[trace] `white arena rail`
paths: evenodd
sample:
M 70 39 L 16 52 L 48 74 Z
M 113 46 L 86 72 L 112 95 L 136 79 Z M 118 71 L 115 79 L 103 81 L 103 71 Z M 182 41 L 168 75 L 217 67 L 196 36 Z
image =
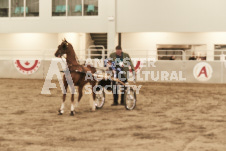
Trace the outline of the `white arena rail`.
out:
M 131 58 L 137 58 L 141 60 L 147 60 L 151 58 L 151 61 L 156 60 L 154 63 L 154 68 L 153 66 L 149 67 L 143 66 L 142 62 L 137 71 L 137 73 L 141 73 L 140 76 L 141 80 L 143 77 L 143 82 L 176 82 L 199 83 L 221 83 L 226 84 L 226 63 L 225 59 L 226 51 L 222 50 L 220 51 L 216 50 L 212 57 L 218 59 L 214 61 L 208 61 L 208 55 L 207 60 L 193 61 L 187 60 L 191 53 L 182 53 L 182 55 L 175 55 L 182 58 L 182 60 L 157 60 L 160 55 L 157 55 L 157 50 L 123 50 L 129 54 Z M 65 59 L 59 59 L 54 56 L 56 49 L 30 50 L 12 50 L 0 49 L 0 78 L 14 78 L 37 79 L 45 79 L 47 72 L 48 74 L 50 64 L 52 59 L 64 62 L 65 64 Z M 39 68 L 35 73 L 27 75 L 25 74 L 21 74 L 16 68 L 14 64 L 16 59 L 21 60 L 37 60 L 35 59 L 41 60 L 41 64 Z M 93 58 L 104 59 L 109 56 L 110 52 L 114 52 L 114 50 L 100 50 L 98 54 L 98 49 L 91 49 L 87 50 L 75 50 L 76 54 L 82 63 L 89 57 Z M 207 80 L 197 79 L 198 74 L 201 72 L 202 76 L 205 76 L 204 71 L 201 71 L 203 66 L 206 64 L 202 64 L 203 62 L 208 64 L 205 68 L 207 76 L 211 78 Z M 181 73 L 182 79 L 185 77 L 186 81 L 174 80 L 180 77 L 175 77 L 172 80 L 173 74 L 179 75 Z M 142 72 L 149 72 L 147 81 L 145 78 L 145 74 L 142 74 Z M 161 55 L 168 57 L 172 55 L 170 53 L 166 55 Z M 169 73 L 168 78 L 166 73 Z M 134 65 L 136 67 L 136 61 Z M 159 78 L 156 76 L 159 74 Z

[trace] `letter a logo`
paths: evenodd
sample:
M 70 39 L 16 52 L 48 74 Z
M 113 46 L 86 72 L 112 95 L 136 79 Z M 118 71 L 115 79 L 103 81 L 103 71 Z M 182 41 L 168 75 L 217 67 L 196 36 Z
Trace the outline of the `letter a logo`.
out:
M 211 65 L 205 62 L 201 62 L 197 64 L 196 64 L 194 68 L 193 69 L 193 74 L 196 80 L 197 79 L 198 81 L 202 81 L 202 82 L 210 80 L 212 76 L 213 71 Z
M 207 79 L 208 78 L 206 70 L 206 68 L 207 67 L 203 66 L 198 76 L 199 78 L 203 73 Z

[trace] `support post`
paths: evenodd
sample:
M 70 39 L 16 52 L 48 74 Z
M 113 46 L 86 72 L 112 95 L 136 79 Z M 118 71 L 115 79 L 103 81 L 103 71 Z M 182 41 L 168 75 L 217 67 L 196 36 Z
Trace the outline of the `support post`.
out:
M 108 26 L 107 39 L 107 43 L 108 55 L 112 52 L 114 51 L 115 47 L 116 30 L 116 0 L 108 0 Z

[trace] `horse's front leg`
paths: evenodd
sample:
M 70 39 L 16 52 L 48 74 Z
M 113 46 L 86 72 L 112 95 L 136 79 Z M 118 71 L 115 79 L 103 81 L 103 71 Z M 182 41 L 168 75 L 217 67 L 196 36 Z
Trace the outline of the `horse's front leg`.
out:
M 71 97 L 71 111 L 70 115 L 73 116 L 74 116 L 74 109 L 75 111 L 74 102 L 74 94 L 72 94 Z
M 58 112 L 60 113 L 57 115 L 63 115 L 64 111 L 65 104 L 66 94 L 63 94 L 63 100 L 60 108 Z
M 65 75 L 63 78 L 65 90 L 64 91 L 62 103 L 60 108 L 58 112 L 60 113 L 57 115 L 63 115 L 64 111 L 65 104 L 66 96 L 68 85 L 67 80 L 66 82 Z
M 95 95 L 96 95 L 93 91 L 90 98 L 90 102 L 91 110 L 94 111 L 95 111 L 96 107 L 95 100 Z
M 90 102 L 91 110 L 94 111 L 95 111 L 96 107 L 95 101 L 96 95 L 96 90 L 94 90 L 94 85 L 95 87 L 96 83 L 94 80 L 91 84 L 92 88 L 92 94 L 90 98 Z

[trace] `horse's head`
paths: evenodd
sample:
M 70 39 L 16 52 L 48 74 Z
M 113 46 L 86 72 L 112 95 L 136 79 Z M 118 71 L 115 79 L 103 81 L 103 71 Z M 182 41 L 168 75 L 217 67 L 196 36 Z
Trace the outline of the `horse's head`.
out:
M 65 38 L 63 41 L 62 39 L 62 43 L 58 46 L 57 52 L 56 50 L 55 55 L 57 57 L 62 57 L 63 55 L 67 53 L 67 51 L 69 44 L 66 40 Z

